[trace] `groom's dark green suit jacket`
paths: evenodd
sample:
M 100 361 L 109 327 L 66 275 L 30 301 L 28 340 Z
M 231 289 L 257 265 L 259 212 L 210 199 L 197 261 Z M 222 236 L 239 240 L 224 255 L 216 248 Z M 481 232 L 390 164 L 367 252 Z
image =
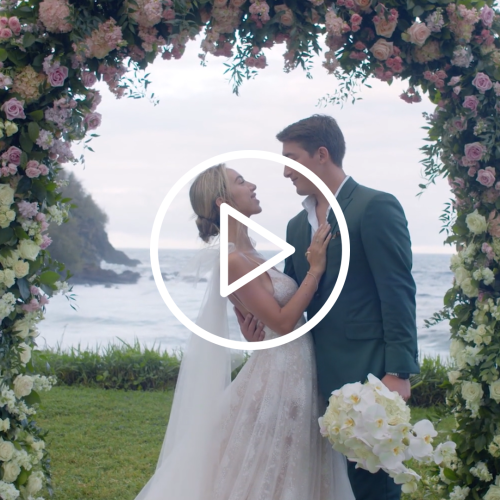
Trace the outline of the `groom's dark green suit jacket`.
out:
M 315 348 L 319 388 L 327 402 L 332 392 L 345 384 L 365 380 L 370 372 L 381 379 L 387 372 L 404 373 L 419 373 L 415 310 L 416 287 L 411 273 L 412 263 L 411 244 L 405 216 L 401 206 L 394 196 L 362 186 L 349 177 L 338 195 L 337 200 L 344 214 L 348 227 L 350 242 L 350 262 L 345 284 L 336 303 L 327 315 L 312 331 Z M 300 284 L 305 277 L 309 267 L 305 254 L 311 241 L 311 229 L 305 209 L 289 222 L 287 230 L 287 240 L 297 251 L 285 261 L 285 272 Z M 327 300 L 338 277 L 341 261 L 341 237 L 337 236 L 330 241 L 327 253 L 327 269 L 320 281 L 318 290 L 307 310 L 308 319 L 312 318 Z M 340 230 L 334 215 L 330 210 L 329 219 L 334 234 Z

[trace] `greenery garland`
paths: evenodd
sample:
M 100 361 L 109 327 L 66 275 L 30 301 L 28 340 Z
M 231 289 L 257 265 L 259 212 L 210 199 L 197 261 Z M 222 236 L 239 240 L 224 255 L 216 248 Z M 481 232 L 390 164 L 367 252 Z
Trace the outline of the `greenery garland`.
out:
M 62 265 L 52 260 L 47 249 L 52 241 L 46 233 L 49 221 L 60 224 L 67 220 L 70 200 L 62 198 L 57 174 L 64 162 L 77 161 L 71 150 L 72 142 L 85 140 L 85 148 L 102 119 L 96 110 L 102 96 L 91 87 L 101 79 L 117 97 L 143 97 L 149 81 L 138 74 L 159 55 L 165 59 L 182 57 L 187 43 L 202 33 L 200 60 L 205 65 L 207 54 L 225 57 L 235 93 L 243 81 L 267 66 L 265 51 L 277 44 L 285 45 L 285 72 L 300 66 L 308 72 L 324 41 L 328 49 L 323 55 L 323 66 L 339 80 L 338 92 L 326 99 L 334 104 L 351 95 L 356 86 L 373 77 L 389 83 L 398 78 L 408 81 L 408 90 L 399 97 L 414 104 L 426 93 L 438 108 L 427 119 L 428 145 L 423 147 L 425 173 L 429 184 L 439 176 L 448 177 L 455 198 L 442 216 L 449 243 L 458 245 L 459 252 L 453 259 L 454 285 L 445 298 L 445 308 L 433 321 L 450 320 L 453 356 L 459 368 L 450 375 L 448 403 L 457 418 L 456 453 L 451 450 L 444 457 L 437 489 L 452 500 L 500 499 L 500 270 L 500 145 L 500 65 L 499 18 L 490 1 L 405 0 L 279 0 L 127 0 L 75 1 L 59 0 L 0 1 L 0 481 L 0 499 L 35 499 L 44 484 L 51 485 L 43 434 L 34 421 L 40 391 L 50 389 L 54 378 L 37 375 L 30 353 L 35 346 L 36 323 L 43 319 L 44 308 L 52 294 L 62 292 L 71 297 Z

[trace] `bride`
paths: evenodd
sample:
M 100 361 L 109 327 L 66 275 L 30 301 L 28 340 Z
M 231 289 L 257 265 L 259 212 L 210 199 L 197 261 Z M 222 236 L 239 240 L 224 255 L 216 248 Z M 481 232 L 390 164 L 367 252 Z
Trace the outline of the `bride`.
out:
M 319 433 L 318 418 L 324 413 L 325 405 L 318 393 L 315 362 L 311 334 L 307 333 L 299 338 L 280 347 L 254 351 L 235 379 L 231 383 L 231 351 L 192 335 L 182 361 L 166 435 L 155 473 L 135 500 L 355 500 L 348 478 L 345 458 L 333 449 Z M 308 250 L 309 272 L 300 287 L 289 277 L 273 268 L 233 293 L 229 299 L 242 314 L 252 313 L 267 325 L 264 331 L 266 340 L 290 333 L 305 322 L 303 314 L 312 298 L 326 266 L 326 249 L 331 236 L 329 224 L 324 224 L 318 229 Z M 256 187 L 232 169 L 217 165 L 206 170 L 196 178 L 189 191 L 200 238 L 208 243 L 217 238 L 220 225 L 219 206 L 226 202 L 248 217 L 261 212 L 259 201 L 256 197 Z M 252 244 L 245 226 L 230 217 L 229 222 L 229 282 L 234 282 L 265 261 Z M 227 302 L 219 293 L 218 253 L 212 258 L 213 272 L 197 323 L 212 333 L 227 337 Z

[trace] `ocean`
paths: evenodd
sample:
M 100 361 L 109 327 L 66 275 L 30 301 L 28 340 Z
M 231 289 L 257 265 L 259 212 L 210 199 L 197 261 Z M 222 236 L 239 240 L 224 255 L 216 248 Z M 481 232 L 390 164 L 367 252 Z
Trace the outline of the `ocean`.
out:
M 149 249 L 122 249 L 128 256 L 140 260 L 141 264 L 134 268 L 103 263 L 103 267 L 119 272 L 128 269 L 141 273 L 140 281 L 131 285 L 75 285 L 73 289 L 76 311 L 70 307 L 70 302 L 63 296 L 54 296 L 46 307 L 45 319 L 38 326 L 40 334 L 37 340 L 39 347 L 70 347 L 93 348 L 123 341 L 132 344 L 136 339 L 143 345 L 160 347 L 171 352 L 184 348 L 190 332 L 177 320 L 164 303 L 153 279 L 149 256 Z M 450 256 L 441 254 L 414 254 L 413 274 L 417 287 L 417 320 L 419 349 L 422 354 L 447 357 L 449 349 L 449 331 L 446 322 L 427 329 L 424 325 L 424 320 L 429 318 L 442 307 L 444 294 L 452 284 L 452 274 L 449 268 Z M 195 320 L 206 286 L 202 282 L 196 286 L 191 283 L 169 280 L 171 276 L 188 265 L 197 250 L 159 250 L 160 268 L 167 278 L 166 286 L 178 306 L 190 319 Z M 231 328 L 238 328 L 235 318 L 230 314 Z M 273 253 L 262 252 L 268 259 Z

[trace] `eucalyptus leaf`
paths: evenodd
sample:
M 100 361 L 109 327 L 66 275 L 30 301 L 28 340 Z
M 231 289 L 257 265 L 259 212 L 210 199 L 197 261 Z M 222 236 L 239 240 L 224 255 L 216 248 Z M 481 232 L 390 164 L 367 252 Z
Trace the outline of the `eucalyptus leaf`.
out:
M 28 300 L 31 294 L 30 291 L 30 285 L 28 281 L 24 278 L 18 278 L 16 281 L 20 294 L 23 300 Z
M 6 227 L 8 228 L 0 228 L 0 244 L 4 244 L 11 240 L 14 236 L 14 232 L 12 228 L 10 227 Z
M 28 133 L 29 137 L 34 144 L 39 137 L 40 129 L 39 125 L 35 122 L 30 122 L 28 125 Z
M 59 274 L 53 271 L 44 271 L 44 272 L 40 274 L 39 279 L 41 283 L 49 285 L 53 285 L 56 281 L 60 280 L 60 278 Z

